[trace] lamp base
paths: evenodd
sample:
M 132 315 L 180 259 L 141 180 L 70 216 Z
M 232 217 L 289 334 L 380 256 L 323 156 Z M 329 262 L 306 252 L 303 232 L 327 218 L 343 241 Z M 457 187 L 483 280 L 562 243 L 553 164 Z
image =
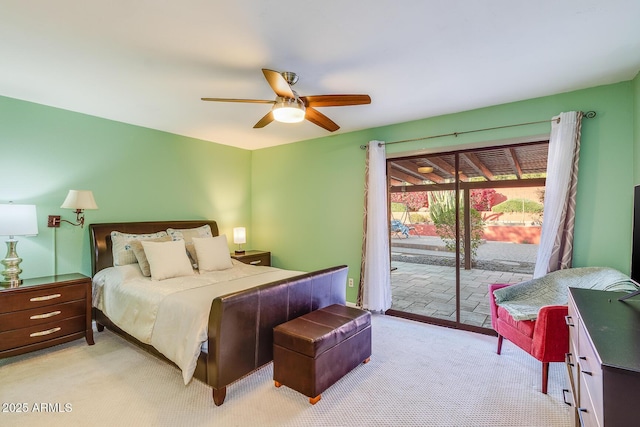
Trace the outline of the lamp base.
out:
M 235 254 L 245 254 L 245 250 L 235 250 Z
M 2 273 L 4 279 L 0 282 L 3 286 L 16 287 L 20 285 L 23 281 L 19 278 L 19 274 L 23 271 L 18 267 L 22 260 L 17 254 L 16 251 L 17 240 L 11 239 L 6 241 L 7 247 L 7 253 L 4 259 L 0 263 L 6 267 Z
M 9 288 L 14 288 L 18 287 L 23 283 L 23 279 L 19 279 L 21 278 L 18 279 L 14 281 L 1 281 L 0 283 L 0 287 Z

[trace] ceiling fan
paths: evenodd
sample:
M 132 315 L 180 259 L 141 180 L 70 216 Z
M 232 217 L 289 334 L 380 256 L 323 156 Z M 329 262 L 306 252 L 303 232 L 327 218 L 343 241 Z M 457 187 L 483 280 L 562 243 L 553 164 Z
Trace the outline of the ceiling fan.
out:
M 291 88 L 298 80 L 298 74 L 291 72 L 280 72 L 268 69 L 261 69 L 268 83 L 276 94 L 275 100 L 240 99 L 220 98 L 200 98 L 204 101 L 255 103 L 273 104 L 273 108 L 252 127 L 257 128 L 263 128 L 274 120 L 286 123 L 300 122 L 305 119 L 331 132 L 338 130 L 340 126 L 314 108 L 317 107 L 345 106 L 370 104 L 371 100 L 369 95 L 347 94 L 300 96 Z

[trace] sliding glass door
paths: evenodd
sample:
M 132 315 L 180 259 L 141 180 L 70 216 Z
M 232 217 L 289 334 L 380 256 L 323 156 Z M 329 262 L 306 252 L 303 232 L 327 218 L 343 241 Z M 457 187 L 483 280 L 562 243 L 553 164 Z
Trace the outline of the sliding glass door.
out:
M 491 328 L 487 288 L 490 283 L 516 283 L 531 278 L 536 257 L 542 213 L 548 142 L 477 150 L 423 155 L 388 160 L 390 235 L 393 304 L 389 313 L 445 325 L 481 331 Z

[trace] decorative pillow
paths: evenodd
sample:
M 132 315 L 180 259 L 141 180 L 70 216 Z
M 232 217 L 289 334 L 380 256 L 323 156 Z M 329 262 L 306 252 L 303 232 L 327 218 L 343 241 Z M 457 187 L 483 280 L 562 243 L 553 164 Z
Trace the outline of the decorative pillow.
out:
M 194 248 L 192 240 L 195 237 L 203 238 L 204 237 L 213 237 L 210 226 L 208 224 L 200 227 L 189 229 L 175 229 L 171 228 L 167 229 L 167 232 L 174 241 L 179 240 L 184 240 L 186 249 L 191 260 L 194 268 L 198 268 L 198 262 L 197 255 Z
M 142 245 L 150 266 L 150 271 L 152 280 L 162 280 L 175 277 L 194 275 L 194 272 L 185 250 L 184 241 L 178 241 L 157 242 L 145 241 L 141 241 Z
M 196 237 L 192 238 L 197 258 L 200 272 L 223 270 L 233 267 L 227 242 L 226 234 L 220 235 L 221 236 L 200 238 Z
M 167 232 L 163 231 L 149 234 L 129 234 L 116 231 L 111 231 L 113 262 L 114 266 L 133 264 L 137 262 L 135 255 L 131 248 L 130 243 L 133 240 L 148 240 L 157 238 L 167 236 Z
M 133 240 L 129 242 L 131 250 L 133 251 L 143 275 L 147 277 L 151 277 L 150 267 L 149 263 L 140 240 Z M 166 242 L 172 240 L 170 236 L 166 235 L 165 236 L 153 239 L 145 240 L 151 242 Z

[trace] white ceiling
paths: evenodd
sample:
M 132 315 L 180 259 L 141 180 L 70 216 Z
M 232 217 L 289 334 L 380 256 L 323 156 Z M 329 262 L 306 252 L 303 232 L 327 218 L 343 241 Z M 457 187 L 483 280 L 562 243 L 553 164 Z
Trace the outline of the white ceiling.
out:
M 309 122 L 286 124 L 275 122 L 260 130 L 251 127 L 269 111 L 270 105 L 203 102 L 200 97 L 275 99 L 260 68 L 298 72 L 300 79 L 295 88 L 299 94 L 366 93 L 372 97 L 371 105 L 318 108 L 341 126 L 341 133 L 531 98 L 632 79 L 640 69 L 640 1 L 636 0 L 401 0 L 329 0 L 317 1 L 231 0 L 141 0 L 77 1 L 0 0 L 0 95 L 24 100 L 252 150 L 331 134 Z

